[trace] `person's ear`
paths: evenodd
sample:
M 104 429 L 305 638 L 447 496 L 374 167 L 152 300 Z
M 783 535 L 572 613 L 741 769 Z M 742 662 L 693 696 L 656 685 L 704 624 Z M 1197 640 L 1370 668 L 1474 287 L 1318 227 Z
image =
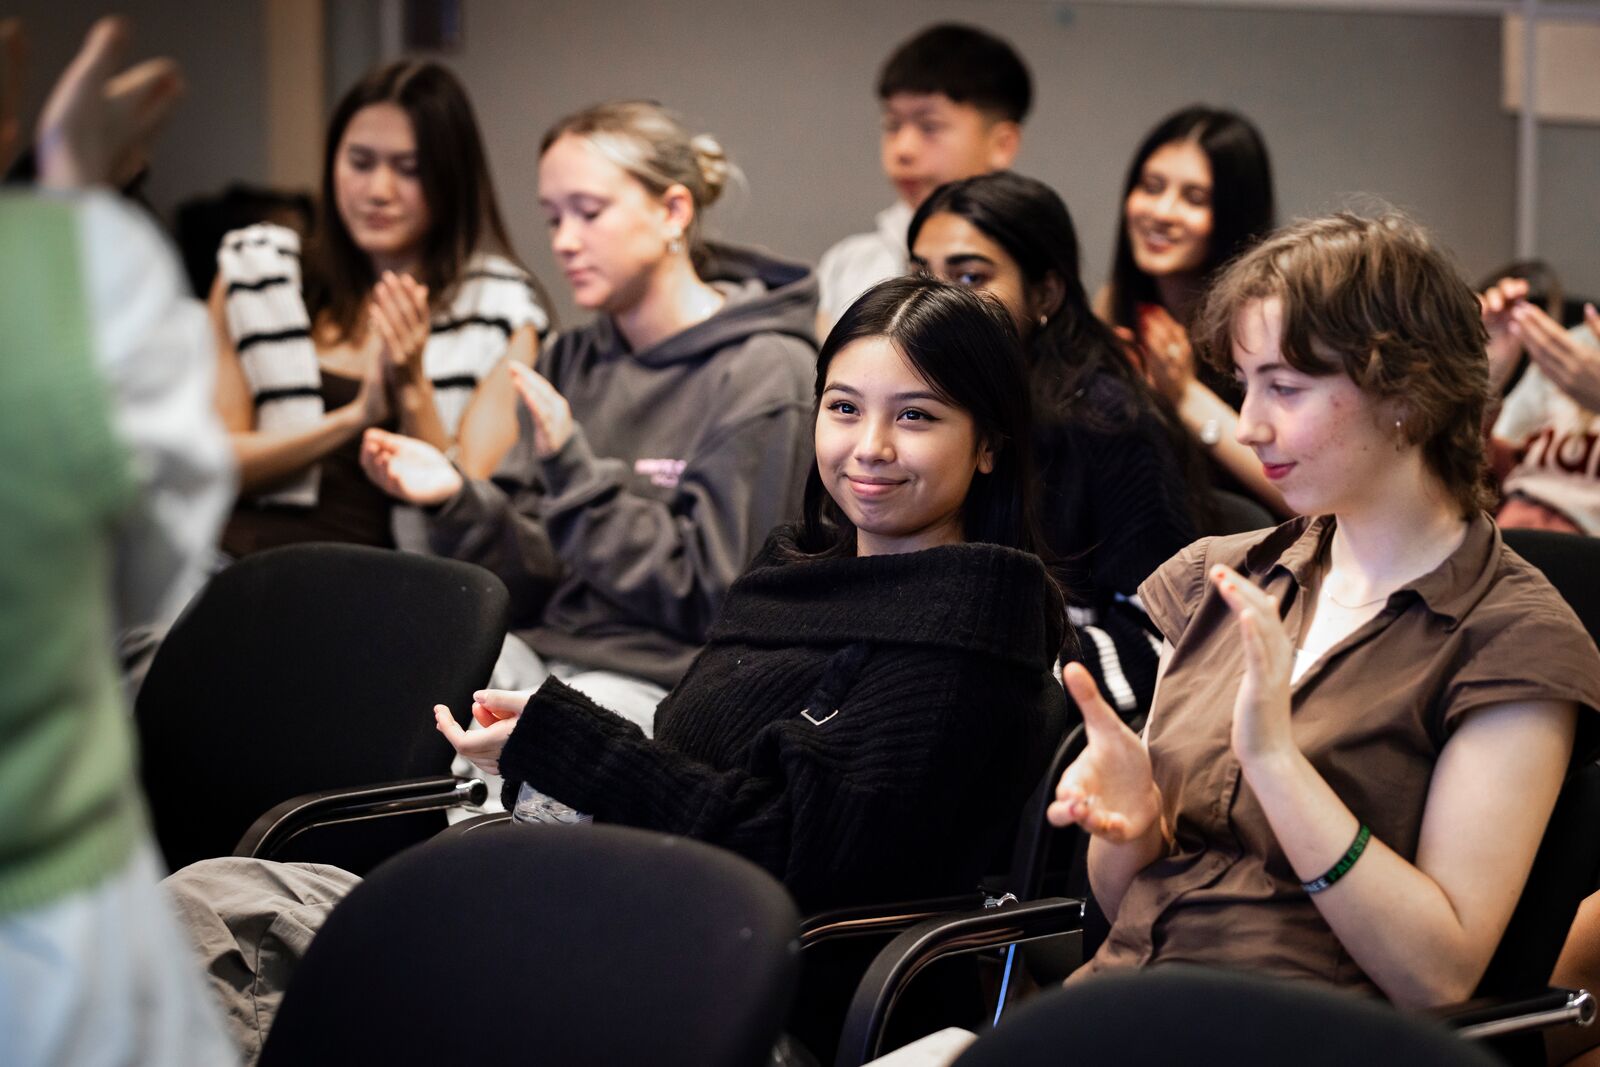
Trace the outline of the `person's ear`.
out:
M 664 212 L 665 236 L 669 243 L 674 240 L 681 241 L 688 232 L 694 219 L 695 207 L 692 193 L 683 184 L 672 184 L 661 194 L 660 202 Z
M 989 474 L 993 472 L 995 466 L 996 452 L 995 448 L 987 443 L 982 443 L 979 450 L 976 468 L 978 473 Z
M 988 163 L 991 171 L 1010 170 L 1020 150 L 1021 140 L 1021 125 L 1011 120 L 998 120 L 991 125 L 988 132 Z
M 1066 284 L 1057 272 L 1050 270 L 1040 282 L 1029 291 L 1029 314 L 1036 321 L 1042 319 L 1054 319 L 1060 311 L 1064 300 Z

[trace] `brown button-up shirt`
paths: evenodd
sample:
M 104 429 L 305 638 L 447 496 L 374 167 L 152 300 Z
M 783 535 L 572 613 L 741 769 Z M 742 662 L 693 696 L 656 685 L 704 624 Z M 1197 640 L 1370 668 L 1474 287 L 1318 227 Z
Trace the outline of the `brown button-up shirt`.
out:
M 1298 646 L 1321 580 L 1333 519 L 1298 519 L 1275 530 L 1198 541 L 1163 565 L 1139 590 L 1146 608 L 1174 648 L 1150 721 L 1147 746 L 1176 841 L 1175 851 L 1135 876 L 1122 901 L 1109 936 L 1084 973 L 1163 961 L 1233 966 L 1291 977 L 1308 977 L 1376 991 L 1302 889 L 1231 749 L 1229 728 L 1244 661 L 1233 615 L 1207 578 L 1211 566 L 1227 563 L 1279 598 L 1286 629 Z M 1482 513 L 1472 520 L 1461 546 L 1435 570 L 1392 594 L 1378 615 L 1339 643 L 1301 675 L 1292 687 L 1293 735 L 1303 753 L 1355 815 L 1400 856 L 1414 861 L 1433 766 L 1454 728 L 1474 709 L 1517 700 L 1567 700 L 1588 708 L 1600 707 L 1600 653 L 1566 603 L 1537 570 L 1506 547 L 1491 520 Z M 1584 712 L 1585 732 L 1600 720 Z

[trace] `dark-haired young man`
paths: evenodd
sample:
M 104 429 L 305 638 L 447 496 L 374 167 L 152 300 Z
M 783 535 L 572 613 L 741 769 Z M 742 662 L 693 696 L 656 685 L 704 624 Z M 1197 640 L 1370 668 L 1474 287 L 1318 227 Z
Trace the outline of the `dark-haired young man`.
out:
M 1008 42 L 975 27 L 938 23 L 900 45 L 881 68 L 877 89 L 882 108 L 881 162 L 899 197 L 895 204 L 878 213 L 876 231 L 845 237 L 826 252 L 819 265 L 818 337 L 820 341 L 852 301 L 869 287 L 907 269 L 906 228 L 917 205 L 942 183 L 1010 167 L 1020 148 L 1022 124 L 1032 102 L 1032 80 L 1026 67 Z

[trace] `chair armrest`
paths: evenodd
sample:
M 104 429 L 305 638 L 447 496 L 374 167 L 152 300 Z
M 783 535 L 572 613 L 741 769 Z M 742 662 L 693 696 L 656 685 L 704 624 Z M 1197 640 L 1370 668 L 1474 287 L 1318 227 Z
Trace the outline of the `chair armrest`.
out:
M 835 1067 L 857 1067 L 879 1056 L 884 1026 L 903 991 L 920 971 L 942 957 L 1042 939 L 1080 929 L 1084 903 L 1080 898 L 1049 898 L 1025 903 L 1007 903 L 980 911 L 928 919 L 899 934 L 878 954 L 859 983 L 846 1016 Z
M 802 950 L 816 944 L 863 936 L 895 934 L 935 917 L 971 912 L 984 907 L 985 893 L 975 891 L 953 896 L 831 909 L 808 916 L 802 922 L 798 940 Z
M 1596 1001 L 1587 990 L 1551 988 L 1529 996 L 1512 998 L 1484 997 L 1440 1008 L 1431 1013 L 1464 1038 L 1481 1039 L 1569 1024 L 1589 1026 L 1596 1018 Z
M 442 776 L 407 780 L 368 786 L 333 789 L 300 795 L 278 804 L 254 822 L 234 848 L 233 856 L 270 859 L 294 838 L 315 827 L 483 802 L 487 799 L 487 787 L 482 780 Z
M 451 840 L 473 831 L 501 824 L 510 824 L 513 820 L 512 812 L 498 811 L 481 814 L 463 819 L 443 829 L 430 840 L 430 844 Z

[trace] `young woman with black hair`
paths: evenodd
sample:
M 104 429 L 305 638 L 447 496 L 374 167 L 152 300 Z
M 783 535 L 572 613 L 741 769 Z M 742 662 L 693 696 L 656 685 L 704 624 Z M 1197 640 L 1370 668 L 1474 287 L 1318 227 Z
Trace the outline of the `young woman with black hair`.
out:
M 1125 354 L 1121 340 L 1093 314 L 1079 276 L 1077 238 L 1067 206 L 1045 184 L 1007 171 L 942 185 L 922 204 L 908 228 L 913 264 L 926 273 L 990 294 L 1006 307 L 1025 346 L 1035 413 L 1035 452 L 1042 479 L 1041 524 L 1048 545 L 1091 630 L 1102 678 L 1126 715 L 1146 712 L 1153 692 L 1156 657 L 1140 612 L 1128 600 L 1158 565 L 1197 536 L 1199 515 L 1208 488 L 1203 464 L 1169 405 L 1146 385 Z
M 391 500 L 364 477 L 359 464 L 360 434 L 369 426 L 386 425 L 452 452 L 463 469 L 482 476 L 491 472 L 518 437 L 509 364 L 531 365 L 548 322 L 533 278 L 512 257 L 471 106 L 457 78 L 435 63 L 400 62 L 374 70 L 344 96 L 329 123 L 317 223 L 302 255 L 298 234 L 266 223 L 228 234 L 222 242 L 211 307 L 219 348 L 218 405 L 239 462 L 242 501 L 223 536 L 223 549 L 232 556 L 308 539 L 392 545 Z
M 1217 270 L 1274 228 L 1275 210 L 1270 164 L 1263 139 L 1251 121 L 1234 112 L 1196 105 L 1167 116 L 1140 142 L 1123 185 L 1122 212 L 1109 283 L 1097 299 L 1097 311 L 1126 339 L 1135 343 L 1148 379 L 1174 406 L 1193 438 L 1208 450 L 1227 483 L 1237 485 L 1279 515 L 1291 514 L 1252 456 L 1232 439 L 1237 391 L 1229 379 L 1197 365 L 1187 331 Z
M 815 464 L 808 477 L 803 521 L 775 530 L 753 566 L 732 586 L 705 648 L 657 710 L 655 739 L 554 678 L 534 692 L 483 691 L 472 709 L 483 730 L 464 732 L 441 705 L 438 726 L 462 755 L 507 781 L 507 795 L 533 787 L 599 819 L 695 836 L 743 853 L 783 879 L 804 909 L 958 891 L 973 884 L 1001 845 L 1064 724 L 1064 698 L 1049 669 L 1062 643 L 1063 598 L 1036 555 L 1027 373 L 1002 312 L 974 294 L 931 279 L 909 278 L 880 283 L 849 308 L 822 348 L 816 375 Z

